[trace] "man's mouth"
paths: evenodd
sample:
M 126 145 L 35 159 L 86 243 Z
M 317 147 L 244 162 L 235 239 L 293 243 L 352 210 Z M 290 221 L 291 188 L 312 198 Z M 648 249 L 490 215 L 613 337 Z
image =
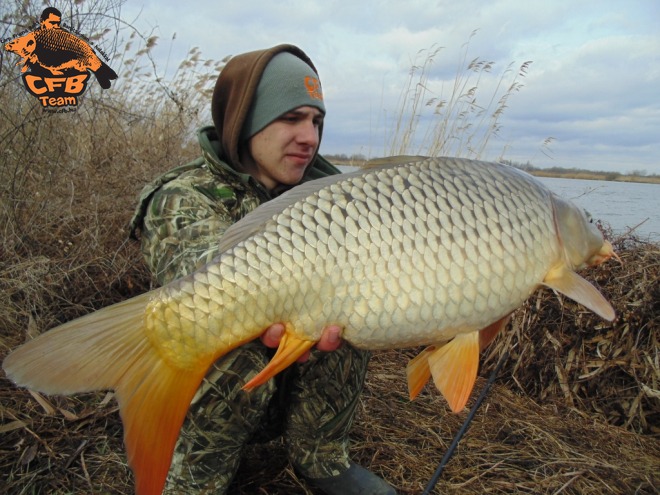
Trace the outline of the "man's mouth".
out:
M 311 154 L 303 153 L 289 153 L 287 156 L 291 159 L 296 163 L 301 164 L 306 164 L 310 162 L 312 157 L 312 155 Z

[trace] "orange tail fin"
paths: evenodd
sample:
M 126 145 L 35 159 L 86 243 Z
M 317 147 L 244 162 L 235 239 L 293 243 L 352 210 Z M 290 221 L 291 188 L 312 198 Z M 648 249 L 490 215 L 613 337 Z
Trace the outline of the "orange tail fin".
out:
M 120 412 L 124 425 L 124 435 L 128 459 L 136 477 L 136 495 L 156 495 L 162 492 L 176 440 L 190 402 L 211 362 L 201 364 L 193 371 L 173 368 L 162 359 L 157 349 L 151 345 L 142 328 L 145 309 L 150 294 L 144 294 L 72 321 L 45 333 L 11 353 L 2 364 L 8 377 L 21 386 L 51 394 L 70 394 L 102 389 L 114 389 L 120 406 Z

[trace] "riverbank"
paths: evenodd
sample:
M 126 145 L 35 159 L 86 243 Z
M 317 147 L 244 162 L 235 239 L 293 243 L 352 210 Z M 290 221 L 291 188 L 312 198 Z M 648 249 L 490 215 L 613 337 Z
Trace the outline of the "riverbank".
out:
M 614 172 L 610 173 L 585 171 L 581 170 L 571 170 L 567 169 L 563 171 L 554 170 L 550 171 L 539 169 L 528 170 L 528 173 L 537 177 L 559 178 L 585 180 L 594 180 L 643 183 L 660 184 L 660 176 L 655 175 L 649 176 L 620 174 Z
M 529 166 L 519 166 L 517 167 L 537 177 L 558 178 L 585 180 L 594 180 L 643 183 L 660 184 L 660 175 L 642 175 L 638 173 L 624 174 L 616 172 L 593 171 L 578 169 L 569 169 L 558 167 L 554 167 L 550 169 L 540 169 Z M 344 155 L 323 155 L 335 165 L 362 167 L 368 164 L 369 160 L 362 158 L 349 158 Z

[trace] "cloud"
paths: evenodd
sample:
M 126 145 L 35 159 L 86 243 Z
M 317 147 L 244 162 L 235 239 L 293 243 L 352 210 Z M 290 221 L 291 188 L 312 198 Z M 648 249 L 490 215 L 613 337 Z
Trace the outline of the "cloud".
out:
M 657 53 L 658 39 L 648 35 L 613 35 L 587 41 L 563 50 L 561 57 L 549 57 L 536 64 L 526 83 L 530 89 L 522 91 L 508 117 L 515 128 L 521 133 L 544 132 L 556 138 L 554 148 L 558 150 L 565 148 L 576 154 L 576 161 L 586 168 L 600 169 L 643 168 L 660 173 L 659 161 L 660 151 L 657 136 L 660 129 L 660 104 L 656 103 L 660 79 L 657 71 L 660 66 Z M 567 166 L 568 157 L 563 156 L 561 166 Z
M 463 51 L 468 41 L 467 62 L 475 57 L 494 63 L 493 70 L 479 79 L 479 101 L 485 104 L 509 64 L 514 72 L 524 61 L 533 61 L 526 76 L 518 80 L 525 86 L 511 97 L 501 119 L 502 129 L 490 148 L 487 158 L 498 158 L 505 148 L 507 158 L 533 162 L 539 166 L 576 166 L 601 170 L 638 169 L 660 174 L 660 108 L 656 98 L 660 83 L 660 35 L 656 26 L 660 13 L 660 3 L 641 0 L 629 0 L 624 8 L 615 0 L 573 2 L 568 0 L 544 1 L 495 0 L 485 3 L 477 0 L 451 1 L 375 1 L 329 0 L 324 2 L 294 1 L 271 2 L 257 1 L 198 2 L 193 9 L 182 9 L 178 3 L 169 0 L 145 4 L 140 18 L 145 30 L 156 29 L 166 40 L 176 31 L 177 39 L 160 47 L 159 57 L 171 57 L 170 66 L 176 67 L 192 45 L 200 47 L 204 56 L 215 59 L 284 42 L 296 44 L 308 53 L 320 71 L 328 108 L 322 152 L 381 154 L 387 143 L 386 122 L 396 111 L 403 90 L 409 82 L 409 70 L 429 49 L 442 47 L 429 70 L 429 83 L 436 93 L 446 93 L 465 66 Z M 135 4 L 123 7 L 128 18 L 135 14 Z M 556 138 L 548 150 L 541 145 L 549 136 Z

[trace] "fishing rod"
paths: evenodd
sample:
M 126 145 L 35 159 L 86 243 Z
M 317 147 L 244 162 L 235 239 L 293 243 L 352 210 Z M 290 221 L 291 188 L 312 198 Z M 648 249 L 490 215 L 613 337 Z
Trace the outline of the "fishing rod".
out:
M 446 465 L 452 456 L 457 446 L 470 424 L 496 378 L 498 373 L 502 366 L 509 356 L 509 351 L 506 351 L 500 358 L 495 368 L 492 372 L 487 383 L 485 385 L 463 424 L 455 436 L 452 442 L 436 470 L 433 476 L 427 485 L 422 495 L 430 495 L 431 491 L 435 486 L 441 475 Z

